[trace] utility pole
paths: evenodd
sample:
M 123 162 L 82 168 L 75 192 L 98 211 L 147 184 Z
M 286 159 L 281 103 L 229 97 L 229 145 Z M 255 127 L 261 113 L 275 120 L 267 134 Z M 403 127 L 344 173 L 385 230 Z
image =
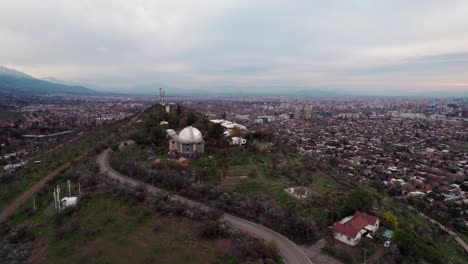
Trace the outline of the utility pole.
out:
M 79 184 L 78 182 L 78 191 L 80 197 L 81 195 L 80 182 Z
M 59 213 L 61 211 L 61 207 L 60 196 L 60 189 L 58 185 L 57 186 L 57 195 L 58 209 Z
M 57 209 L 57 200 L 55 187 L 53 192 L 54 202 L 54 208 Z
M 68 185 L 69 193 L 69 197 L 71 197 L 71 189 L 70 180 L 68 180 Z

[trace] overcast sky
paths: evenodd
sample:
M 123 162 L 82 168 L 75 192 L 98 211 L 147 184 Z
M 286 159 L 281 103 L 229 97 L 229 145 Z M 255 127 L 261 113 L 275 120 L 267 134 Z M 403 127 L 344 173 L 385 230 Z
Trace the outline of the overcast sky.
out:
M 161 83 L 182 88 L 205 88 L 220 89 L 224 86 L 253 87 L 283 86 L 287 88 L 295 87 L 328 88 L 356 91 L 388 92 L 393 91 L 468 91 L 468 1 L 414 0 L 325 0 L 242 1 L 220 0 L 173 0 L 163 1 L 151 0 L 91 1 L 63 0 L 0 0 L 0 64 L 17 69 L 38 77 L 52 77 L 62 80 L 73 81 L 96 87 L 124 88 L 142 84 Z

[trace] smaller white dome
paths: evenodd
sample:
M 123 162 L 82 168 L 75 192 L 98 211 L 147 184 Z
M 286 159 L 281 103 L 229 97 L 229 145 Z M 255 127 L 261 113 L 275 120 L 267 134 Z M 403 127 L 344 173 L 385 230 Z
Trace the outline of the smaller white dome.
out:
M 197 128 L 190 126 L 189 126 L 180 131 L 180 132 L 177 140 L 182 143 L 200 143 L 204 142 L 203 137 L 201 133 Z

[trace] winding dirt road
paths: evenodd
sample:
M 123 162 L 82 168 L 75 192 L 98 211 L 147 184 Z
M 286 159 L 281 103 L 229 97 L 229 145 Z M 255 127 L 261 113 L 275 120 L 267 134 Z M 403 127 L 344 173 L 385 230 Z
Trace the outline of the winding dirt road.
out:
M 312 262 L 302 249 L 290 240 L 282 235 L 272 230 L 255 223 L 249 221 L 229 214 L 223 214 L 222 219 L 228 222 L 242 231 L 250 234 L 267 242 L 267 243 L 273 241 L 275 242 L 285 263 L 290 264 L 312 264 Z M 165 191 L 128 177 L 119 173 L 113 169 L 109 164 L 108 158 L 109 158 L 110 149 L 106 149 L 98 158 L 97 163 L 102 173 L 103 173 L 115 181 L 135 187 L 136 186 L 143 186 L 149 193 L 169 194 Z M 190 206 L 195 206 L 209 209 L 206 205 L 201 204 L 177 195 L 170 195 L 170 200 L 181 202 Z

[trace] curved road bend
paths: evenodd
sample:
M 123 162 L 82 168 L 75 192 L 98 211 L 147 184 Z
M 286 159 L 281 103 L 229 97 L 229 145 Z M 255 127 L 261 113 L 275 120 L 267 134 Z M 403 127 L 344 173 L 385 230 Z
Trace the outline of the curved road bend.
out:
M 280 234 L 270 229 L 246 220 L 227 214 L 223 214 L 221 218 L 239 229 L 267 242 L 274 241 L 278 248 L 279 252 L 286 264 L 312 264 L 312 262 L 304 252 L 297 245 L 287 238 Z M 107 149 L 98 156 L 97 163 L 101 171 L 110 178 L 123 184 L 127 184 L 133 186 L 142 185 L 148 192 L 152 193 L 167 194 L 167 192 L 155 187 L 130 178 L 115 171 L 109 164 L 108 158 L 111 149 Z M 207 206 L 180 196 L 175 195 L 171 195 L 170 198 L 172 201 L 176 201 L 184 203 L 190 206 L 196 206 L 208 209 Z

